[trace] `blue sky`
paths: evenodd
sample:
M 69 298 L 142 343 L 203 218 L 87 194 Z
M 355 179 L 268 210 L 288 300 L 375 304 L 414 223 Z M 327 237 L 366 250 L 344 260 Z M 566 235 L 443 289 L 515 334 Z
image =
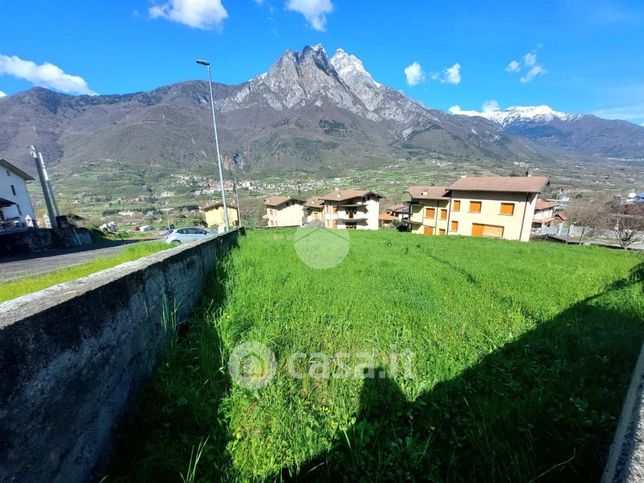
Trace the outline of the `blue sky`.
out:
M 123 93 L 151 89 L 165 84 L 204 77 L 204 72 L 193 61 L 199 57 L 213 60 L 215 81 L 237 84 L 267 70 L 286 48 L 298 50 L 307 44 L 322 43 L 331 55 L 339 47 L 359 57 L 376 80 L 404 92 L 427 106 L 446 110 L 452 106 L 480 110 L 485 101 L 496 100 L 500 106 L 547 104 L 560 111 L 595 113 L 604 117 L 625 119 L 644 124 L 644 0 L 475 1 L 260 0 L 135 0 L 121 1 L 24 0 L 7 2 L 1 9 L 0 66 L 0 91 L 10 94 L 38 84 L 74 93 Z

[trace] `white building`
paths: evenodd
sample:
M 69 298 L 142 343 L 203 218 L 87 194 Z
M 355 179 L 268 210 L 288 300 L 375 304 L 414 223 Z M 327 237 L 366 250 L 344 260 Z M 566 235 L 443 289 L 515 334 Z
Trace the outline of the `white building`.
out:
M 372 191 L 351 189 L 343 190 L 338 189 L 319 198 L 324 201 L 324 213 L 325 225 L 327 228 L 348 229 L 358 229 L 377 230 L 379 226 L 379 200 L 383 197 Z
M 28 193 L 26 182 L 35 179 L 6 160 L 0 159 L 0 229 L 8 229 L 30 225 L 30 220 L 35 220 L 33 206 Z
M 263 218 L 267 220 L 268 226 L 273 227 L 283 227 L 302 226 L 304 219 L 304 201 L 293 197 L 278 195 L 268 197 L 263 201 L 266 208 L 266 213 Z

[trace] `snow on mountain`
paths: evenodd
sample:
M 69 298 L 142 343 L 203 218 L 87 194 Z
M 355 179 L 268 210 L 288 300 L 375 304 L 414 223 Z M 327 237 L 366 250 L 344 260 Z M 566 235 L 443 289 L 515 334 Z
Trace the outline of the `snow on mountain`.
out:
M 539 105 L 535 106 L 512 106 L 505 109 L 500 109 L 496 105 L 482 111 L 467 110 L 463 110 L 458 106 L 454 106 L 448 110 L 451 114 L 465 116 L 479 116 L 495 122 L 503 126 L 520 122 L 550 122 L 554 120 L 569 121 L 578 119 L 584 115 L 580 114 L 574 114 L 557 111 L 546 105 Z

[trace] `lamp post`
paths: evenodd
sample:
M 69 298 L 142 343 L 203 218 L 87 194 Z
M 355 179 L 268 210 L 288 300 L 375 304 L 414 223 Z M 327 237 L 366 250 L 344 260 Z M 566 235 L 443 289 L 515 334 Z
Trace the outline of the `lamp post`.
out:
M 208 74 L 212 115 L 215 143 L 220 181 L 220 185 L 224 214 L 224 218 L 225 232 L 229 231 L 229 221 L 224 186 L 222 166 L 219 148 L 218 136 L 216 122 L 214 101 L 212 85 L 210 62 L 201 59 L 196 61 L 200 65 L 206 66 Z

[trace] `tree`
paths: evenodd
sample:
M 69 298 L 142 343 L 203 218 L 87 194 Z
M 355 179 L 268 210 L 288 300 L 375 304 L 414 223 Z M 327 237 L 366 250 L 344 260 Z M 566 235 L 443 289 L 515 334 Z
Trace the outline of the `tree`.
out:
M 637 204 L 630 205 L 620 204 L 613 208 L 610 219 L 612 226 L 611 228 L 615 234 L 618 241 L 622 248 L 627 249 L 631 244 L 644 239 L 644 206 Z
M 606 198 L 602 197 L 595 200 L 580 201 L 571 205 L 567 212 L 570 223 L 581 226 L 582 230 L 579 243 L 581 244 L 588 228 L 594 229 L 606 226 L 607 222 L 607 215 L 610 211 L 610 205 Z

